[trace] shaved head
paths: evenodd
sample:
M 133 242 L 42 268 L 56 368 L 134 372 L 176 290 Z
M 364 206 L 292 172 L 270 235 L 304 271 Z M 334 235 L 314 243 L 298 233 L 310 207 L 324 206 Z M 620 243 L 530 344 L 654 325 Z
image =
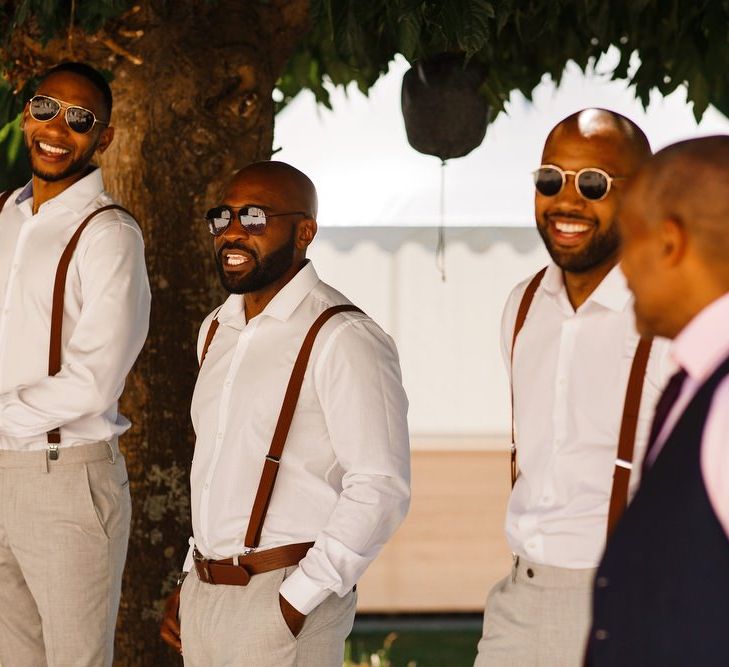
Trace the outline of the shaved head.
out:
M 579 137 L 587 142 L 608 140 L 625 151 L 626 165 L 625 170 L 632 172 L 651 155 L 651 149 L 647 138 L 643 131 L 630 119 L 618 113 L 609 110 L 597 108 L 588 108 L 575 113 L 565 118 L 553 128 L 546 140 L 544 153 L 547 153 L 551 145 L 563 141 L 567 138 Z
M 246 295 L 246 315 L 252 317 L 261 310 L 272 296 L 295 275 L 306 262 L 306 250 L 316 235 L 317 195 L 315 186 L 305 174 L 288 164 L 275 161 L 263 161 L 250 164 L 236 173 L 227 187 L 221 204 L 230 214 L 229 223 L 222 233 L 216 234 L 214 243 L 218 271 L 223 285 L 229 292 Z M 241 211 L 249 207 L 260 209 L 265 215 L 265 222 L 262 229 L 254 230 L 243 223 Z
M 561 174 L 561 186 L 552 190 L 537 186 L 535 194 L 535 216 L 538 230 L 552 259 L 564 272 L 568 292 L 573 306 L 577 307 L 597 286 L 617 262 L 620 245 L 616 214 L 627 180 L 650 155 L 650 146 L 644 133 L 633 121 L 617 113 L 602 109 L 589 108 L 570 115 L 558 123 L 548 135 L 543 150 L 541 172 Z M 589 185 L 598 186 L 598 196 L 591 196 Z
M 228 191 L 242 184 L 256 184 L 267 191 L 281 206 L 285 206 L 289 210 L 298 210 L 306 212 L 308 216 L 315 220 L 318 212 L 318 199 L 316 189 L 312 181 L 301 171 L 286 163 L 278 161 L 261 161 L 250 164 L 236 173 L 228 187 Z

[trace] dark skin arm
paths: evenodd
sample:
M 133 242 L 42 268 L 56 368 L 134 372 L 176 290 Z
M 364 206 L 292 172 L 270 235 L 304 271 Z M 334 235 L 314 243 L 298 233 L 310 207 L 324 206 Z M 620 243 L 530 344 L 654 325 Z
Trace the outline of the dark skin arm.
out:
M 168 598 L 162 623 L 160 629 L 160 634 L 163 640 L 178 653 L 182 654 L 182 648 L 180 638 L 179 610 L 181 585 L 176 587 L 172 593 Z
M 279 602 L 282 615 L 286 623 L 294 637 L 298 636 L 302 629 L 307 616 L 297 610 L 279 593 Z

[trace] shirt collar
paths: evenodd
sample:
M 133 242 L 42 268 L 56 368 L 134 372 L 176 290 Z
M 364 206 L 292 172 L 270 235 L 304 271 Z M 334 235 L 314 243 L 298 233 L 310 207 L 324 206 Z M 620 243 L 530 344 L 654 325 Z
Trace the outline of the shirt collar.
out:
M 622 312 L 630 301 L 631 293 L 627 286 L 627 282 L 618 264 L 610 270 L 610 271 L 584 303 L 593 302 L 616 312 Z M 566 292 L 562 269 L 553 262 L 550 262 L 541 284 L 542 288 L 551 295 L 556 296 L 562 291 Z
M 259 316 L 268 316 L 281 321 L 286 321 L 311 291 L 319 283 L 319 278 L 311 262 L 307 260 L 306 264 L 296 274 L 271 300 Z M 231 294 L 220 309 L 217 317 L 220 323 L 237 328 L 242 328 L 245 324 L 244 296 L 240 294 Z
M 676 363 L 686 370 L 691 379 L 700 382 L 704 381 L 717 367 L 729 352 L 729 292 L 710 304 L 697 314 L 684 328 L 675 339 L 671 347 L 671 356 Z
M 15 200 L 15 204 L 19 205 L 33 196 L 32 178 L 23 188 L 20 193 Z
M 104 186 L 101 169 L 94 167 L 89 173 L 44 204 L 51 202 L 59 204 L 76 213 L 81 213 L 103 192 Z M 33 183 L 32 178 L 24 187 L 15 200 L 15 205 L 20 205 L 33 197 Z

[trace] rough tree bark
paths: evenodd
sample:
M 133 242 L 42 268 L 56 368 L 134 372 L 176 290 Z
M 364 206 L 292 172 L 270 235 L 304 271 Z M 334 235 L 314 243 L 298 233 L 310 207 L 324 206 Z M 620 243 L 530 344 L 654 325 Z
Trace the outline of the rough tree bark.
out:
M 197 371 L 195 344 L 200 321 L 223 298 L 214 269 L 211 238 L 202 221 L 203 212 L 219 198 L 223 185 L 237 169 L 252 161 L 270 157 L 273 132 L 273 87 L 291 53 L 308 26 L 308 0 L 219 0 L 215 2 L 151 0 L 126 20 L 128 28 L 142 28 L 145 34 L 131 46 L 143 65 L 124 59 L 113 71 L 115 141 L 103 159 L 107 189 L 136 215 L 144 232 L 153 301 L 149 339 L 127 384 L 121 410 L 133 420 L 133 428 L 120 442 L 129 468 L 133 506 L 133 520 L 118 627 L 115 665 L 131 666 L 178 664 L 182 661 L 158 639 L 158 626 L 164 603 L 182 565 L 190 533 L 188 475 L 194 445 L 189 416 L 189 403 Z

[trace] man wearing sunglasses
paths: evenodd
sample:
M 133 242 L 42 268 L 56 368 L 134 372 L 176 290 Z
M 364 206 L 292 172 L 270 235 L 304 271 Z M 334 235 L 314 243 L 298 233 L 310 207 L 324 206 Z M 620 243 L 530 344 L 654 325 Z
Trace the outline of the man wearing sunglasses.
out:
M 47 72 L 23 114 L 23 128 L 33 179 L 22 189 L 0 195 L 0 556 L 0 664 L 5 665 L 112 665 L 114 631 L 129 532 L 131 508 L 125 463 L 118 450 L 118 438 L 131 425 L 118 411 L 118 401 L 127 375 L 147 336 L 150 299 L 141 231 L 132 217 L 115 204 L 104 190 L 101 171 L 90 164 L 93 156 L 109 147 L 115 133 L 109 125 L 112 103 L 110 87 L 99 73 L 82 63 L 65 63 Z
M 342 667 L 344 642 L 352 627 L 356 601 L 355 583 L 405 516 L 409 501 L 409 453 L 406 398 L 401 382 L 398 358 L 393 341 L 368 317 L 320 279 L 305 254 L 316 233 L 317 193 L 305 174 L 282 162 L 257 162 L 236 174 L 221 203 L 207 212 L 205 224 L 213 236 L 218 273 L 230 297 L 203 322 L 198 341 L 200 370 L 190 410 L 197 438 L 191 474 L 193 540 L 184 567 L 184 583 L 170 597 L 161 637 L 182 654 L 188 667 L 215 665 L 270 667 Z
M 654 404 L 668 374 L 665 341 L 641 341 L 633 318 L 631 296 L 618 266 L 620 240 L 615 215 L 627 180 L 651 154 L 644 133 L 627 118 L 601 109 L 586 109 L 563 120 L 549 133 L 542 155 L 542 164 L 534 173 L 536 226 L 553 261 L 546 269 L 515 287 L 507 301 L 502 323 L 502 349 L 512 385 L 513 409 L 512 490 L 506 517 L 506 534 L 514 556 L 512 572 L 491 590 L 486 605 L 483 631 L 476 666 L 575 667 L 582 665 L 589 627 L 592 579 L 610 528 L 618 518 L 635 484 Z

